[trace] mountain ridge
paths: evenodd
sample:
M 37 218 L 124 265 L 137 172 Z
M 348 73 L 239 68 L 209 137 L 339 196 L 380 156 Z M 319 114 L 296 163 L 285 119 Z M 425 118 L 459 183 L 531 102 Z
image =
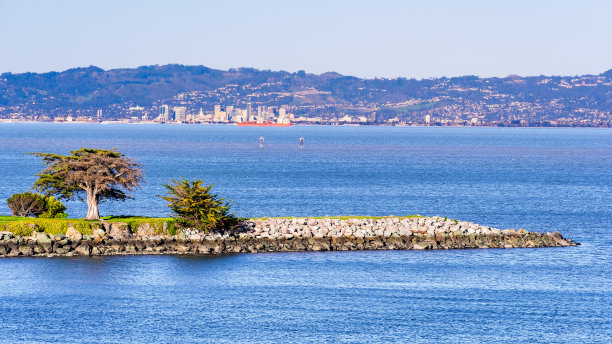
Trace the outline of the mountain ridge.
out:
M 384 117 L 426 115 L 451 118 L 453 110 L 458 113 L 474 108 L 472 115 L 484 116 L 486 121 L 501 120 L 505 117 L 555 119 L 568 115 L 574 119 L 584 115 L 609 121 L 612 102 L 612 68 L 597 75 L 561 76 L 520 76 L 512 74 L 505 77 L 481 78 L 473 75 L 420 79 L 400 77 L 396 78 L 360 78 L 331 71 L 320 74 L 266 70 L 245 67 L 223 70 L 197 65 L 166 64 L 104 70 L 95 66 L 71 68 L 61 72 L 54 71 L 43 73 L 0 73 L 0 116 L 7 117 L 17 114 L 32 115 L 45 113 L 52 117 L 62 114 L 84 114 L 103 108 L 111 116 L 120 117 L 128 115 L 124 109 L 137 104 L 152 110 L 161 104 L 182 105 L 193 111 L 198 108 L 209 110 L 216 104 L 242 106 L 249 102 L 255 105 L 287 107 L 300 114 L 315 115 L 339 113 L 364 114 L 375 112 Z

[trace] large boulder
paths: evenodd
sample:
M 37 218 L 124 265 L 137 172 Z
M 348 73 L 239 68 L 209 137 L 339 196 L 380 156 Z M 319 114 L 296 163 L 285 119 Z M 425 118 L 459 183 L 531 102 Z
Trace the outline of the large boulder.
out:
M 47 233 L 43 232 L 36 232 L 34 235 L 38 244 L 41 245 L 50 245 L 51 243 L 51 238 Z
M 104 238 L 106 235 L 106 231 L 100 228 L 98 228 L 93 231 L 93 237 L 96 238 Z
M 22 254 L 20 255 L 27 256 L 31 256 L 33 253 L 33 247 L 29 245 L 21 245 L 20 247 L 19 245 L 18 252 Z
M 128 224 L 123 222 L 112 222 L 114 223 L 110 223 L 110 227 L 109 236 L 115 239 L 126 239 L 131 237 L 132 233 L 129 228 Z
M 69 226 L 68 231 L 67 229 L 66 235 L 70 240 L 74 241 L 78 241 L 82 240 L 83 236 L 80 232 L 76 230 L 73 226 Z
M 88 244 L 84 243 L 75 248 L 75 253 L 77 253 L 79 255 L 85 256 L 89 256 L 91 253 L 91 246 Z
M 0 240 L 10 240 L 10 239 L 14 238 L 14 234 L 11 232 L 6 231 L 2 231 L 1 233 L 0 231 Z
M 137 232 L 138 236 L 143 237 L 149 237 L 155 235 L 155 228 L 148 223 L 142 223 L 138 228 Z
M 414 244 L 413 249 L 416 250 L 426 250 L 430 248 L 431 247 L 430 243 L 426 242 L 418 242 Z
M 52 248 L 52 239 L 47 233 L 41 232 L 37 232 L 36 235 L 37 247 L 43 248 L 41 249 L 46 252 L 50 252 Z M 36 252 L 39 253 L 43 253 L 41 252 Z

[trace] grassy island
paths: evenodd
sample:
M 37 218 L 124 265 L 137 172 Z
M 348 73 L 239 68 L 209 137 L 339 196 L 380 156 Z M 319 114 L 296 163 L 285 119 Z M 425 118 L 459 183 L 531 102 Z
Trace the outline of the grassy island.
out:
M 124 223 L 132 233 L 137 233 L 138 229 L 146 224 L 155 229 L 155 233 L 162 235 L 176 235 L 180 227 L 177 222 L 177 218 L 167 217 L 120 216 L 107 216 L 103 217 L 99 220 L 89 220 L 82 218 L 56 218 L 52 219 L 12 216 L 0 216 L 0 232 L 9 232 L 19 236 L 31 236 L 36 232 L 42 232 L 51 235 L 65 234 L 71 226 L 84 235 L 92 235 L 94 230 L 101 227 L 104 223 Z M 420 215 L 392 216 L 366 216 L 351 215 L 347 216 L 300 217 L 267 217 L 245 218 L 241 221 L 264 221 L 273 220 L 310 219 L 322 220 L 326 219 L 343 221 L 350 220 L 379 220 L 387 218 L 407 219 L 412 218 L 426 218 Z
M 142 171 L 139 164 L 115 150 L 105 150 L 81 148 L 67 156 L 47 153 L 35 153 L 48 166 L 37 175 L 38 178 L 32 189 L 42 193 L 25 192 L 12 195 L 6 202 L 14 216 L 0 216 L 0 257 L 76 255 L 165 254 L 213 254 L 255 252 L 342 251 L 355 250 L 407 250 L 576 246 L 570 239 L 564 239 L 560 233 L 537 233 L 524 230 L 499 229 L 468 222 L 439 217 L 426 217 L 418 215 L 394 216 L 265 217 L 246 219 L 238 217 L 231 212 L 231 203 L 212 192 L 212 185 L 205 185 L 198 179 L 191 181 L 182 178 L 165 185 L 167 195 L 158 197 L 165 200 L 173 217 L 163 218 L 132 216 L 99 216 L 98 203 L 105 199 L 123 201 L 132 198 L 128 193 L 141 185 Z M 60 199 L 87 199 L 88 211 L 85 218 L 67 218 L 66 208 Z
M 376 250 L 424 250 L 486 248 L 526 248 L 564 246 L 577 246 L 572 240 L 563 238 L 559 232 L 539 233 L 523 230 L 501 229 L 440 217 L 406 216 L 398 217 L 344 216 L 320 217 L 268 218 L 240 219 L 238 226 L 209 229 L 185 226 L 176 218 L 158 218 L 115 216 L 96 220 L 74 219 L 45 219 L 10 217 L 0 217 L 0 257 L 77 255 L 82 256 L 148 254 L 186 254 L 193 255 L 271 252 Z

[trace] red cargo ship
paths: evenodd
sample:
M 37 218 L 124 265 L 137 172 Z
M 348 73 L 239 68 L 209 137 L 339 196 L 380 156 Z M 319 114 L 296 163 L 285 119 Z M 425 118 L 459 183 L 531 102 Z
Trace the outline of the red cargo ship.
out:
M 248 121 L 244 122 L 240 122 L 235 124 L 238 126 L 252 126 L 281 127 L 288 127 L 293 126 L 293 123 L 284 123 L 264 122 L 259 123 L 257 122 L 251 121 Z

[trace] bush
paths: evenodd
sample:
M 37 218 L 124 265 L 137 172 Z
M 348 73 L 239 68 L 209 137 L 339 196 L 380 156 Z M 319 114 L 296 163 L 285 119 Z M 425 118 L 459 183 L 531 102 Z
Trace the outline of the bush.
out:
M 19 194 L 13 194 L 8 200 L 7 198 L 7 203 L 13 215 L 23 217 L 39 216 L 40 214 L 44 213 L 45 209 L 45 202 L 42 195 L 34 193 L 27 192 Z
M 64 218 L 68 216 L 65 213 L 66 207 L 62 204 L 63 203 L 52 196 L 45 196 L 35 193 L 26 192 L 19 194 L 14 194 L 6 201 L 14 216 L 27 217 L 56 218 Z
M 158 196 L 168 202 L 168 206 L 176 216 L 178 225 L 185 228 L 193 228 L 205 231 L 220 231 L 224 229 L 230 229 L 239 224 L 240 219 L 230 212 L 231 204 L 223 199 L 214 194 L 211 194 L 212 185 L 206 186 L 202 186 L 202 180 L 197 180 L 190 182 L 184 178 L 179 181 L 173 180 L 173 183 L 165 185 L 169 196 Z
M 43 198 L 44 204 L 44 212 L 38 217 L 45 218 L 67 218 L 66 208 L 60 200 L 56 199 L 52 196 L 48 196 Z

